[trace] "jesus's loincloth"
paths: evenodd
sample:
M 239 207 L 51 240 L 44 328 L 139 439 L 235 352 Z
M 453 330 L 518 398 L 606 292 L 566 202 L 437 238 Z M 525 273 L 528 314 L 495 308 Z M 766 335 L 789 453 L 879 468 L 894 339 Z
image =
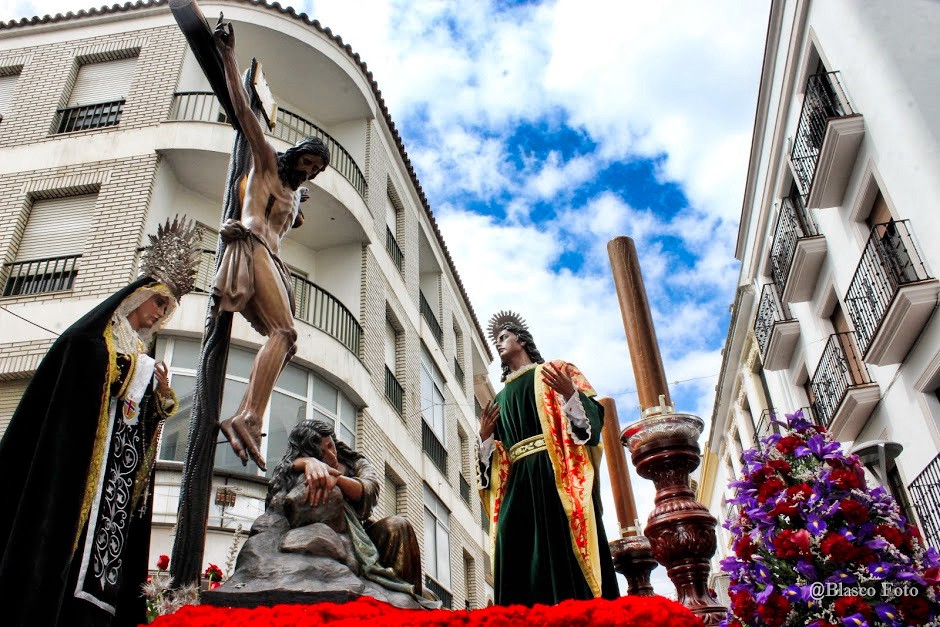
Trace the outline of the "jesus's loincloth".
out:
M 262 247 L 273 261 L 285 288 L 292 316 L 294 312 L 293 281 L 288 267 L 268 246 L 262 239 L 237 220 L 226 220 L 219 233 L 226 244 L 222 254 L 222 259 L 213 281 L 212 290 L 212 314 L 217 315 L 219 311 L 240 312 L 260 335 L 268 336 L 268 330 L 250 304 L 255 294 L 253 252 L 256 245 Z

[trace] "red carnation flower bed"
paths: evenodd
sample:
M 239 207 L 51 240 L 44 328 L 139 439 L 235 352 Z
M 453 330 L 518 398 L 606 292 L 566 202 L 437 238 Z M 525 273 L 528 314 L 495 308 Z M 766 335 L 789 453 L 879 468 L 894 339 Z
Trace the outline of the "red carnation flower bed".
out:
M 701 621 L 680 604 L 663 597 L 634 597 L 626 596 L 614 601 L 599 599 L 588 601 L 566 601 L 556 606 L 537 605 L 531 608 L 520 606 L 499 607 L 495 606 L 472 611 L 426 610 L 403 610 L 367 597 L 346 604 L 323 603 L 311 605 L 281 605 L 248 609 L 219 608 L 210 606 L 186 606 L 174 614 L 160 617 L 152 624 L 157 627 L 227 627 L 261 625 L 266 627 L 331 625 L 335 627 L 428 626 L 458 625 L 468 627 L 480 626 L 495 627 L 530 624 L 550 627 L 589 626 L 625 626 L 668 625 L 672 627 L 700 627 Z

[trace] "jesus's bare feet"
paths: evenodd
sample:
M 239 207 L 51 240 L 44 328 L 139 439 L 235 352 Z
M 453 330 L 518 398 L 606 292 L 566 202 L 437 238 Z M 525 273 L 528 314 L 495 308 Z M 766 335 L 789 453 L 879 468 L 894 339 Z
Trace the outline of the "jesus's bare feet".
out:
M 261 432 L 262 426 L 262 418 L 249 411 L 243 411 L 238 414 L 221 422 L 220 427 L 230 443 L 234 451 L 246 466 L 250 456 L 262 471 L 266 471 L 266 464 L 260 453 L 261 438 L 265 435 Z

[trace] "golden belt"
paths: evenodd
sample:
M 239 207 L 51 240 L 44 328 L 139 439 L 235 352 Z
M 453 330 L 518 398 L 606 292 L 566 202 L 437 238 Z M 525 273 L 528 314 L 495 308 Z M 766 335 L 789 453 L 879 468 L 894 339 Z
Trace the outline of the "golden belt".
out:
M 544 436 L 540 434 L 523 440 L 510 447 L 509 452 L 509 460 L 511 464 L 523 458 L 548 449 Z

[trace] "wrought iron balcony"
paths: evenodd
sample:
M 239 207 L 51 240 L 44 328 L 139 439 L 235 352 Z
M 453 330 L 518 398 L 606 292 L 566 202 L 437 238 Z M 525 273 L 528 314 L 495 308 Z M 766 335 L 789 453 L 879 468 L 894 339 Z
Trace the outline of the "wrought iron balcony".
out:
M 780 291 L 782 302 L 803 302 L 812 298 L 821 265 L 826 253 L 826 245 L 825 238 L 819 234 L 814 221 L 806 209 L 800 196 L 795 196 L 782 199 L 771 250 L 771 265 L 773 278 Z
M 267 134 L 293 144 L 307 136 L 317 136 L 325 143 L 330 153 L 330 166 L 347 179 L 363 198 L 366 188 L 365 178 L 358 166 L 345 148 L 331 136 L 315 124 L 288 110 L 278 108 L 276 123 L 274 130 L 266 129 Z M 213 92 L 198 91 L 176 92 L 169 116 L 169 120 L 226 123 L 227 118 Z
M 933 547 L 940 547 L 940 456 L 938 454 L 914 480 L 908 488 L 923 531 L 926 544 Z
M 765 438 L 774 433 L 780 433 L 780 427 L 772 421 L 779 412 L 773 409 L 764 409 L 761 414 L 755 427 L 754 440 L 755 447 L 761 449 L 761 439 Z
M 385 392 L 386 398 L 390 401 L 397 411 L 400 416 L 403 412 L 403 388 L 389 368 L 385 366 Z
M 862 117 L 854 112 L 839 79 L 839 72 L 828 72 L 810 76 L 805 89 L 803 103 L 795 138 L 792 143 L 790 159 L 801 189 L 807 196 L 807 206 L 812 207 L 826 207 L 840 204 L 864 130 Z
M 771 421 L 775 418 L 785 423 L 785 417 L 788 412 L 775 409 L 766 409 L 762 412 L 755 429 L 755 436 L 754 440 L 756 448 L 761 449 L 760 440 L 774 433 L 780 433 L 780 426 Z M 816 415 L 812 407 L 802 407 L 803 417 L 817 425 L 823 426 L 821 422 L 817 419 Z
M 18 296 L 70 290 L 77 274 L 76 263 L 81 255 L 63 256 L 7 263 L 3 264 L 6 276 L 2 296 Z
M 469 505 L 470 503 L 470 484 L 461 471 L 459 475 L 459 486 L 461 498 Z
M 117 125 L 120 121 L 125 100 L 121 99 L 116 101 L 63 108 L 57 110 L 57 115 L 56 134 L 87 130 Z
M 395 237 L 390 228 L 386 225 L 386 248 L 391 258 L 400 272 L 403 270 L 403 254 L 397 242 Z
M 423 450 L 442 473 L 446 475 L 447 471 L 447 451 L 437 435 L 426 421 L 422 419 L 422 446 Z
M 830 336 L 812 380 L 813 410 L 820 423 L 831 431 L 835 440 L 853 440 L 858 434 L 880 398 L 880 390 L 877 384 L 872 382 L 866 366 L 859 358 L 854 332 L 834 334 Z
M 295 309 L 294 316 L 330 335 L 339 341 L 356 356 L 358 356 L 361 342 L 362 330 L 356 318 L 341 302 L 328 292 L 311 281 L 296 275 L 292 275 Z
M 783 369 L 788 366 L 800 333 L 799 322 L 793 319 L 787 303 L 780 299 L 776 285 L 772 282 L 763 286 L 759 303 L 757 316 L 754 323 L 754 330 L 762 358 L 764 369 L 770 371 Z
M 864 361 L 877 365 L 897 364 L 903 360 L 933 312 L 940 289 L 940 283 L 929 275 L 911 234 L 909 221 L 905 220 L 876 225 L 873 229 L 845 298 L 846 306 L 854 324 Z
M 441 600 L 443 608 L 452 609 L 453 599 L 452 594 L 436 581 L 428 575 L 425 575 L 425 587 L 436 595 Z
M 442 346 L 443 338 L 443 334 L 442 329 L 433 310 L 422 292 L 419 292 L 420 308 L 420 313 L 427 323 L 438 344 Z

